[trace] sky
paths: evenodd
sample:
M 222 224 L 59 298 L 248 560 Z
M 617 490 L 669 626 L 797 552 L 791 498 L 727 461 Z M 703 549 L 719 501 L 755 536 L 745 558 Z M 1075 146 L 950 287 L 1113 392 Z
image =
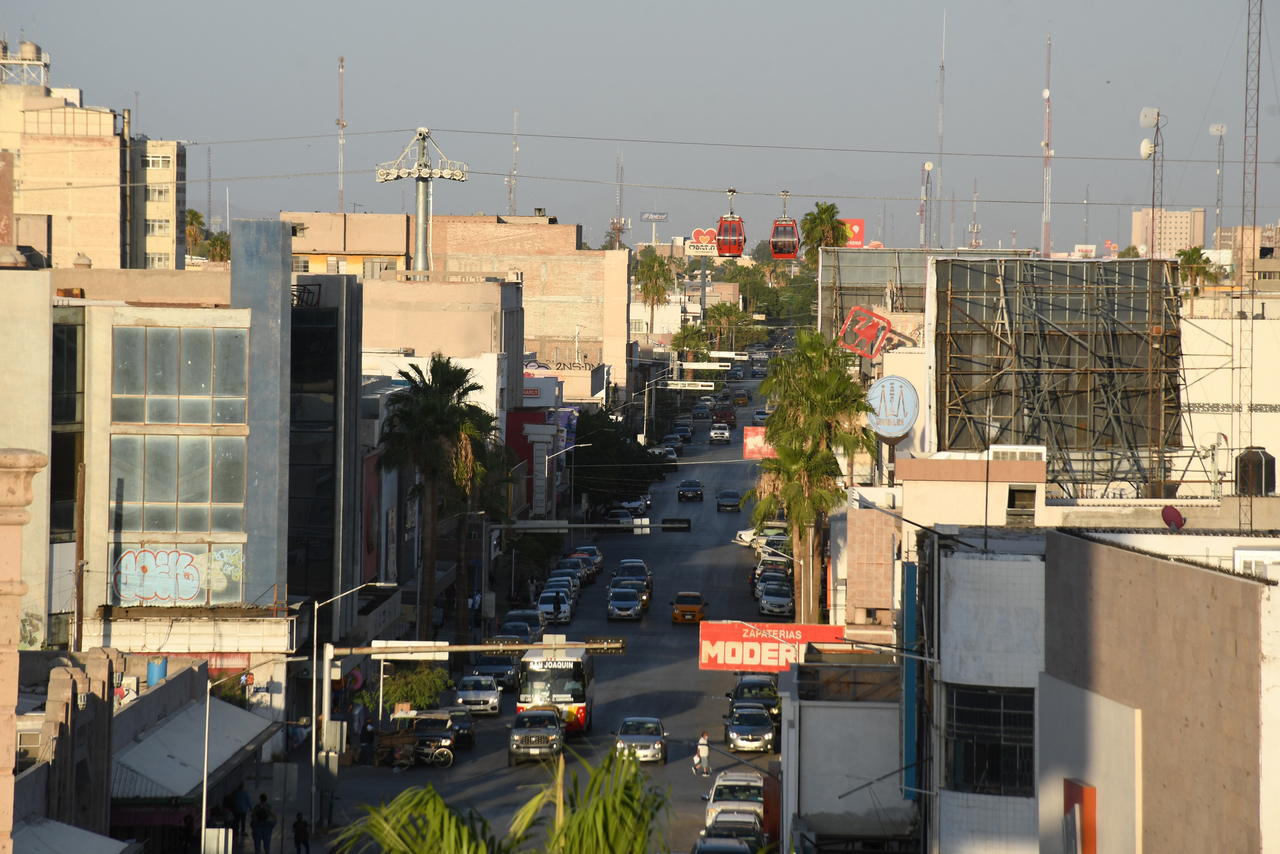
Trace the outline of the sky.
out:
M 152 138 L 188 140 L 188 206 L 204 211 L 208 194 L 219 216 L 229 188 L 233 216 L 277 216 L 279 211 L 338 209 L 338 58 L 345 57 L 345 204 L 347 211 L 393 213 L 414 208 L 411 181 L 375 184 L 374 166 L 397 158 L 419 126 L 427 127 L 446 156 L 470 164 L 468 182 L 436 182 L 436 213 L 507 213 L 513 112 L 519 110 L 518 214 L 540 207 L 563 222 L 581 223 L 588 243 L 602 244 L 616 203 L 615 163 L 624 160 L 623 215 L 634 221 L 628 244 L 651 239 L 642 211 L 668 212 L 656 235 L 660 241 L 716 224 L 731 185 L 752 246 L 782 211 L 781 190 L 791 191 L 788 213 L 799 218 L 819 201 L 835 202 L 843 217 L 865 219 L 868 238 L 903 247 L 918 246 L 921 168 L 926 159 L 941 165 L 941 245 L 951 245 L 952 193 L 956 242 L 967 241 L 977 181 L 977 218 L 986 247 L 1040 245 L 1046 37 L 1052 35 L 1051 99 L 1053 108 L 1052 241 L 1056 252 L 1084 242 L 1087 209 L 1089 243 L 1129 242 L 1131 209 L 1151 204 L 1152 165 L 1139 157 L 1141 108 L 1158 106 L 1163 117 L 1165 208 L 1205 207 L 1209 241 L 1214 223 L 1217 148 L 1207 126 L 1226 123 L 1223 225 L 1241 223 L 1246 1 L 1072 2 L 807 2 L 487 3 L 335 2 L 83 2 L 79 0 L 7 0 L 0 19 L 12 47 L 23 34 L 51 55 L 51 85 L 82 88 L 86 105 L 137 109 L 135 130 Z M 1280 102 L 1272 44 L 1280 45 L 1280 29 L 1264 16 L 1257 222 L 1280 220 Z M 939 81 L 946 14 L 944 154 L 938 158 Z

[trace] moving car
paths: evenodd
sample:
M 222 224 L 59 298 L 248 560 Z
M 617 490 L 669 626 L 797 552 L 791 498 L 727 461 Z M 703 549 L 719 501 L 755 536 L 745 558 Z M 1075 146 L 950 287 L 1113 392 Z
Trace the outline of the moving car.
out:
M 634 517 L 639 517 L 644 515 L 648 508 L 645 499 L 642 497 L 619 502 L 619 506 L 630 513 Z
M 663 474 L 678 471 L 678 454 L 674 447 L 664 444 L 648 448 L 649 452 L 662 467 Z
M 673 428 L 672 433 L 678 436 L 683 444 L 687 444 L 692 441 L 693 433 L 692 428 L 681 425 Z
M 765 835 L 761 818 L 754 813 L 725 810 L 718 813 L 713 822 L 700 833 L 701 840 L 740 840 L 746 843 L 750 852 L 756 854 L 765 846 Z M 695 851 L 699 849 L 695 846 Z
M 448 710 L 450 715 L 455 732 L 455 745 L 460 748 L 471 749 L 475 748 L 475 739 L 474 720 L 467 708 L 456 706 Z
M 746 391 L 742 390 L 735 390 L 733 398 L 733 402 L 735 406 L 745 406 L 749 405 L 750 397 Z
M 545 631 L 547 625 L 544 614 L 535 607 L 509 611 L 505 617 L 505 621 L 516 622 L 524 622 L 530 625 L 536 635 L 541 636 Z
M 776 724 L 780 715 L 780 704 L 776 685 L 771 677 L 762 675 L 743 675 L 739 679 L 733 691 L 725 695 L 736 704 L 741 702 L 760 703 L 767 711 Z
M 695 479 L 689 479 L 681 482 L 678 487 L 677 492 L 678 501 L 693 500 L 700 501 L 704 501 L 703 484 L 699 481 Z
M 670 603 L 672 607 L 672 623 L 698 623 L 705 620 L 708 603 L 699 592 L 685 591 L 677 594 L 674 600 Z
M 726 374 L 726 381 L 737 381 L 743 379 L 743 373 L 741 369 L 737 368 L 732 368 Z
M 763 378 L 767 376 L 767 368 L 765 364 L 753 364 L 751 371 L 751 378 Z
M 541 633 L 535 636 L 534 629 L 524 622 L 505 621 L 500 627 L 498 633 L 499 636 L 507 636 L 516 638 L 521 643 L 529 644 L 541 641 Z
M 627 559 L 622 561 L 614 571 L 613 578 L 615 582 L 622 579 L 632 579 L 644 582 L 648 589 L 652 592 L 653 582 L 653 574 L 642 560 L 636 559 Z
M 717 494 L 716 503 L 717 511 L 726 510 L 737 512 L 741 511 L 741 494 L 735 490 L 722 490 Z
M 766 420 L 768 416 L 768 412 L 763 409 L 759 409 L 754 412 L 752 420 L 753 425 L 758 426 L 764 426 Z
M 638 620 L 642 618 L 644 609 L 638 592 L 631 587 L 613 587 L 609 590 L 606 610 L 608 620 L 621 619 L 629 619 Z
M 764 706 L 757 703 L 734 703 L 729 714 L 725 716 L 724 741 L 730 751 L 749 751 L 772 752 L 774 748 L 775 732 L 774 724 Z
M 558 710 L 553 706 L 533 706 L 518 714 L 515 721 L 507 726 L 511 729 L 508 747 L 508 766 L 512 767 L 529 758 L 538 759 L 558 757 L 564 750 L 565 728 Z
M 561 590 L 551 590 L 543 592 L 539 598 L 538 607 L 544 614 L 549 624 L 568 624 L 572 619 L 570 598 L 568 592 Z
M 501 688 L 492 676 L 482 675 L 464 676 L 459 682 L 456 691 L 456 703 L 475 713 L 499 714 L 501 710 Z
M 759 598 L 759 611 L 762 615 L 783 616 L 794 616 L 795 611 L 794 596 L 791 585 L 780 582 L 773 582 L 766 584 Z
M 613 588 L 630 588 L 636 590 L 639 596 L 643 610 L 647 612 L 650 606 L 651 592 L 645 581 L 637 578 L 633 578 L 623 578 L 615 579 L 612 583 Z
M 674 452 L 676 456 L 683 456 L 684 450 L 683 446 L 685 442 L 681 436 L 675 433 L 670 433 L 663 436 L 660 447 L 664 446 L 669 448 Z
M 734 770 L 721 772 L 716 778 L 710 793 L 702 797 L 708 802 L 705 815 L 705 823 L 707 827 L 711 826 L 720 812 L 726 811 L 755 813 L 763 821 L 764 782 L 762 774 L 757 771 L 746 771 Z
M 714 423 L 711 428 L 709 436 L 709 444 L 714 444 L 721 443 L 726 444 L 731 444 L 731 432 L 729 426 L 724 423 Z
M 721 422 L 727 425 L 731 429 L 736 429 L 736 413 L 731 405 L 725 405 L 713 411 L 712 416 L 713 422 Z
M 605 517 L 605 523 L 611 525 L 630 526 L 634 524 L 632 515 L 627 511 L 620 508 L 608 511 Z
M 696 420 L 704 420 L 709 418 L 710 412 L 709 406 L 705 403 L 698 403 L 693 406 L 692 411 L 692 417 Z
M 481 653 L 477 657 L 477 661 L 468 669 L 472 675 L 485 675 L 492 676 L 503 688 L 514 689 L 516 684 L 516 664 L 520 652 L 493 655 Z M 508 640 L 518 643 L 522 641 L 519 637 L 495 636 L 492 640 Z
M 639 761 L 657 761 L 666 765 L 668 752 L 667 741 L 668 735 L 661 719 L 652 717 L 629 717 L 624 719 L 617 730 L 612 733 L 616 736 L 616 749 L 620 752 L 634 752 Z

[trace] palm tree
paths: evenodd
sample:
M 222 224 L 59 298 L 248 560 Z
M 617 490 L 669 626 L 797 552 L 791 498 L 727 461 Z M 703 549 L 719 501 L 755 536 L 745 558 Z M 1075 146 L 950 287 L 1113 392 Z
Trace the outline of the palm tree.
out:
M 837 481 L 840 471 L 834 453 L 812 446 L 775 446 L 776 457 L 762 459 L 755 487 L 747 492 L 744 501 L 756 500 L 751 522 L 758 528 L 777 518 L 780 512 L 785 513 L 795 551 L 796 609 L 797 623 L 811 623 L 818 619 L 818 578 L 814 558 L 815 528 L 824 515 L 847 500 Z
M 226 232 L 219 232 L 212 235 L 208 238 L 206 246 L 207 256 L 210 261 L 221 262 L 229 261 L 230 257 L 230 246 L 229 237 Z
M 801 244 L 804 251 L 804 262 L 807 269 L 812 270 L 816 268 L 821 247 L 844 246 L 848 240 L 848 228 L 839 218 L 838 207 L 833 203 L 818 202 L 813 210 L 803 216 L 800 223 L 801 237 Z
M 455 409 L 454 433 L 457 450 L 451 486 L 459 513 L 456 568 L 455 573 L 455 643 L 470 643 L 471 611 L 469 605 L 473 584 L 467 546 L 470 516 L 476 505 L 481 490 L 487 485 L 490 462 L 499 459 L 495 448 L 497 425 L 494 416 L 475 404 L 465 403 Z
M 481 389 L 469 369 L 456 364 L 438 352 L 431 356 L 429 379 L 416 363 L 398 375 L 408 384 L 388 397 L 389 409 L 379 441 L 382 452 L 378 461 L 379 470 L 412 469 L 418 478 L 409 495 L 418 502 L 418 532 L 425 540 L 424 558 L 420 570 L 418 635 L 421 640 L 431 639 L 434 629 L 435 570 L 437 559 L 437 534 L 440 492 L 442 487 L 466 477 L 470 468 L 474 447 L 463 429 L 468 395 Z
M 654 333 L 654 316 L 656 305 L 667 303 L 669 292 L 674 284 L 674 278 L 667 260 L 654 253 L 641 258 L 636 268 L 636 279 L 642 302 L 650 308 L 649 336 L 651 341 Z
M 715 303 L 708 307 L 705 321 L 708 326 L 715 329 L 715 349 L 721 349 L 721 335 L 731 327 L 737 325 L 747 320 L 747 315 L 735 303 Z
M 185 213 L 186 218 L 185 231 L 187 254 L 194 255 L 198 254 L 198 250 L 204 230 L 204 222 L 202 214 L 198 210 L 187 209 Z
M 334 842 L 340 852 L 382 852 L 386 854 L 424 854 L 428 852 L 443 854 L 515 854 L 526 839 L 522 836 L 510 836 L 500 840 L 494 836 L 486 820 L 474 811 L 461 812 L 447 805 L 431 785 L 424 789 L 416 787 L 405 789 L 390 802 L 377 807 L 363 805 L 365 814 L 341 830 Z
M 1194 307 L 1194 300 L 1199 294 L 1200 281 L 1211 285 L 1216 283 L 1222 278 L 1223 272 L 1204 252 L 1202 247 L 1194 246 L 1187 249 L 1178 250 L 1175 254 L 1179 262 L 1179 273 L 1181 281 L 1189 284 L 1189 296 L 1190 302 L 1188 313 L 1193 315 Z

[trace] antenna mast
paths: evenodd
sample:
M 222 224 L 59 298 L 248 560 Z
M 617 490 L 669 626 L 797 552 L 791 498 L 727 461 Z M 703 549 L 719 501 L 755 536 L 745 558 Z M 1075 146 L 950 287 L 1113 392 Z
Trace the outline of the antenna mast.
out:
M 941 234 L 942 198 L 943 194 L 942 177 L 945 78 L 945 49 L 946 13 L 944 8 L 943 26 L 942 55 L 939 73 L 939 111 L 938 134 L 938 152 L 936 166 L 937 177 L 934 187 L 935 209 L 933 215 L 934 226 L 936 230 L 932 238 L 932 245 L 941 247 Z
M 1209 127 L 1210 134 L 1218 138 L 1217 149 L 1218 156 L 1217 163 L 1217 190 L 1215 212 L 1214 249 L 1222 248 L 1219 244 L 1219 234 L 1222 224 L 1223 181 L 1224 163 L 1224 138 L 1227 127 L 1223 124 L 1214 124 Z
M 1047 38 L 1046 61 L 1046 85 L 1042 95 L 1045 102 L 1045 114 L 1044 137 L 1042 144 L 1044 150 L 1043 175 L 1042 222 L 1041 257 L 1049 258 L 1052 250 L 1050 225 L 1051 185 L 1051 177 L 1053 150 L 1052 145 L 1052 126 L 1050 93 L 1051 35 Z
M 974 182 L 973 203 L 973 219 L 972 223 L 968 228 L 970 235 L 969 248 L 973 249 L 977 249 L 982 246 L 982 242 L 978 236 L 981 231 L 981 227 L 977 220 L 977 203 L 978 195 L 976 178 Z
M 513 113 L 513 163 L 511 172 L 506 181 L 508 188 L 508 215 L 513 216 L 517 215 L 517 190 L 516 186 L 518 155 L 518 110 Z
M 1240 449 L 1247 454 L 1252 442 L 1253 381 L 1252 371 L 1254 357 L 1253 336 L 1255 286 L 1254 265 L 1259 252 L 1260 236 L 1255 230 L 1257 207 L 1256 195 L 1258 152 L 1260 61 L 1262 32 L 1262 0 L 1248 0 L 1248 27 L 1246 62 L 1241 249 L 1239 281 L 1242 312 L 1236 313 L 1240 319 L 1239 389 L 1240 409 Z M 1239 502 L 1239 529 L 1253 531 L 1253 488 Z M 1249 456 L 1250 481 L 1257 477 L 1258 459 Z M 1249 290 L 1247 308 L 1243 305 L 1246 282 Z
M 629 225 L 622 215 L 624 171 L 623 159 L 619 149 L 617 154 L 616 167 L 616 206 L 615 217 L 611 219 L 610 230 L 612 234 L 613 248 L 618 250 L 622 245 L 621 237 L 623 233 L 629 230 Z
M 339 200 L 339 212 L 344 212 L 344 149 L 345 143 L 344 130 L 346 126 L 344 118 L 344 57 L 339 56 L 339 115 L 336 122 L 339 131 L 338 140 L 338 178 Z
M 953 189 L 951 196 L 950 239 L 948 248 L 955 249 L 955 193 Z
M 1089 186 L 1087 183 L 1084 204 L 1084 238 L 1083 243 L 1088 246 L 1088 213 L 1089 191 Z

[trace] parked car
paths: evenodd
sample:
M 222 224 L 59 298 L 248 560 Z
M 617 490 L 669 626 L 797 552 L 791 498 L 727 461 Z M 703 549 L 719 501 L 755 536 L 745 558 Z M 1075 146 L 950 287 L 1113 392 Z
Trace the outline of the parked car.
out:
M 681 482 L 677 490 L 677 495 L 678 501 L 693 500 L 700 501 L 704 501 L 703 484 L 699 481 L 695 479 L 690 479 Z
M 719 812 L 711 824 L 700 833 L 699 843 L 713 841 L 738 840 L 745 843 L 750 854 L 757 854 L 765 845 L 765 835 L 761 818 L 753 812 L 738 812 L 730 810 L 724 810 Z M 696 844 L 693 851 L 703 850 L 708 852 L 713 849 L 699 849 Z
M 619 508 L 607 512 L 605 519 L 605 524 L 630 526 L 634 524 L 633 518 L 628 511 Z
M 759 598 L 759 611 L 761 615 L 778 616 L 794 616 L 795 611 L 794 596 L 791 586 L 784 582 L 770 582 L 765 585 Z
M 763 818 L 764 785 L 762 773 L 755 771 L 746 771 L 735 770 L 721 772 L 716 778 L 709 794 L 702 797 L 708 802 L 705 814 L 705 825 L 710 826 L 721 811 L 751 812 Z
M 634 517 L 644 516 L 648 508 L 644 498 L 640 497 L 619 502 L 619 506 L 630 513 Z
M 541 634 L 535 636 L 533 630 L 527 623 L 506 621 L 499 628 L 498 635 L 503 636 L 509 636 L 518 638 L 521 643 L 535 643 L 541 641 Z
M 678 469 L 678 452 L 671 446 L 663 444 L 648 448 L 649 454 L 656 458 L 654 462 L 661 466 L 661 470 L 664 474 L 676 472 Z M 677 438 L 677 444 L 680 444 Z
M 544 590 L 538 601 L 538 607 L 546 617 L 548 623 L 555 624 L 568 624 L 572 619 L 570 598 L 568 592 L 563 590 Z
M 509 611 L 505 617 L 505 621 L 524 622 L 530 625 L 536 635 L 540 636 L 544 633 L 547 626 L 545 615 L 535 607 Z
M 595 568 L 597 572 L 603 568 L 604 562 L 604 556 L 602 551 L 595 545 L 585 545 L 576 547 L 577 553 L 582 553 L 588 555 L 592 560 Z
M 513 766 L 528 758 L 539 759 L 558 757 L 564 750 L 565 728 L 558 709 L 553 706 L 536 706 L 519 713 L 513 723 L 507 726 L 511 731 L 508 747 L 508 766 Z
M 726 374 L 726 381 L 738 381 L 743 379 L 743 373 L 741 369 L 736 367 L 729 370 Z
M 693 433 L 692 428 L 681 425 L 673 428 L 672 432 L 679 437 L 682 443 L 687 444 L 691 442 L 693 437 Z
M 714 423 L 711 428 L 709 436 L 709 443 L 714 444 L 721 443 L 726 444 L 731 444 L 731 432 L 729 426 L 724 423 Z
M 717 512 L 724 510 L 739 512 L 741 511 L 741 494 L 735 490 L 721 490 L 717 495 L 716 502 Z
M 755 547 L 758 541 L 769 536 L 785 533 L 784 529 L 780 527 L 767 526 L 758 530 L 754 528 L 745 529 L 738 532 L 735 536 L 733 542 L 746 546 Z
M 683 456 L 684 450 L 683 445 L 685 444 L 684 439 L 679 435 L 674 433 L 670 433 L 663 436 L 661 445 L 669 448 L 675 452 L 676 456 Z
M 726 697 L 736 703 L 745 702 L 762 704 L 776 724 L 780 716 L 780 703 L 776 685 L 772 677 L 758 674 L 748 674 L 740 677 L 732 692 L 726 693 Z
M 789 586 L 790 582 L 790 578 L 785 572 L 771 571 L 765 571 L 758 574 L 752 591 L 754 598 L 759 599 L 764 593 L 765 588 L 771 584 L 781 584 Z
M 668 736 L 661 719 L 652 717 L 627 717 L 612 734 L 616 736 L 616 749 L 620 752 L 633 752 L 639 761 L 656 761 L 666 765 L 668 749 L 666 740 Z

